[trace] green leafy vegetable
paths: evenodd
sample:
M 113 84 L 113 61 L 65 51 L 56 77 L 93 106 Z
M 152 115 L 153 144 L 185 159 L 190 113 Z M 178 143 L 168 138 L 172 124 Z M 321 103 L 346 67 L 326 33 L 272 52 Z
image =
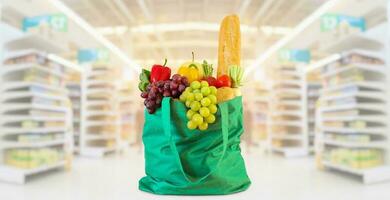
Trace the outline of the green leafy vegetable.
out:
M 243 70 L 240 66 L 235 65 L 231 65 L 229 68 L 229 75 L 232 80 L 232 87 L 235 88 L 242 86 Z
M 213 72 L 213 69 L 212 64 L 208 64 L 206 60 L 204 60 L 202 65 L 204 73 L 204 77 L 212 76 Z
M 150 76 L 151 72 L 145 69 L 142 69 L 142 71 L 140 75 L 139 74 L 140 83 L 138 85 L 139 90 L 143 92 L 145 92 L 147 87 L 150 83 Z

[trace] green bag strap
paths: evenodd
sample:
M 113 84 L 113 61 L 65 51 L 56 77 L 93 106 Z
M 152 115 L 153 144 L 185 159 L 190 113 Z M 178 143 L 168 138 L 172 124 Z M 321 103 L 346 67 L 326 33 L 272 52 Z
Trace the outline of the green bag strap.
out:
M 171 149 L 174 154 L 176 162 L 177 163 L 179 167 L 181 172 L 187 181 L 193 183 L 198 183 L 209 177 L 213 172 L 215 172 L 222 160 L 225 155 L 227 150 L 228 140 L 228 122 L 229 116 L 228 118 L 229 113 L 228 112 L 227 105 L 225 104 L 220 104 L 218 105 L 221 112 L 221 120 L 223 144 L 223 149 L 222 154 L 218 160 L 218 161 L 215 167 L 208 173 L 204 176 L 200 178 L 194 178 L 187 174 L 184 169 L 175 143 L 171 132 L 171 123 L 170 102 L 171 98 L 164 98 L 162 104 L 162 112 L 164 131 L 165 135 L 169 138 L 170 146 Z

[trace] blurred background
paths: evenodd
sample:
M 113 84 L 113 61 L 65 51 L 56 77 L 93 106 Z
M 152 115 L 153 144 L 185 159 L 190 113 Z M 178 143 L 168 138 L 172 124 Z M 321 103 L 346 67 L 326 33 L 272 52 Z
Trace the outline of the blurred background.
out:
M 390 179 L 389 86 L 390 28 L 389 23 L 390 1 L 384 0 L 185 0 L 0 0 L 0 200 L 38 199 L 187 199 L 180 197 L 158 197 L 138 191 L 138 181 L 144 174 L 142 134 L 144 106 L 138 88 L 139 74 L 142 68 L 150 69 L 153 64 L 163 64 L 165 58 L 174 73 L 182 63 L 191 61 L 193 51 L 198 62 L 205 60 L 217 67 L 218 61 L 218 32 L 223 16 L 237 13 L 241 22 L 242 67 L 245 71 L 243 92 L 245 130 L 243 134 L 241 148 L 252 184 L 248 191 L 230 196 L 197 197 L 203 199 L 368 199 L 390 200 Z

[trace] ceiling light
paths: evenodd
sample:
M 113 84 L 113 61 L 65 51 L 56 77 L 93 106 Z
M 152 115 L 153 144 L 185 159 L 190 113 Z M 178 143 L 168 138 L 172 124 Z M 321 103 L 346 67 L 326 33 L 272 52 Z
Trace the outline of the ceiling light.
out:
M 115 34 L 119 35 L 124 33 L 129 30 L 131 32 L 137 34 L 139 33 L 150 34 L 157 32 L 166 32 L 189 31 L 203 31 L 218 32 L 220 28 L 220 24 L 216 23 L 196 22 L 186 22 L 182 23 L 171 23 L 149 24 L 141 25 L 128 28 L 124 26 L 104 27 L 96 28 L 101 34 L 106 35 Z M 241 32 L 246 33 L 250 33 L 254 34 L 258 32 L 258 28 L 254 26 L 245 25 L 241 25 Z
M 284 27 L 267 26 L 262 26 L 260 29 L 267 35 L 286 35 L 290 33 L 293 29 L 292 28 Z
M 96 28 L 96 29 L 100 34 L 105 35 L 121 35 L 125 34 L 128 30 L 128 27 L 126 26 L 115 26 L 113 27 L 106 27 Z
M 259 69 L 259 66 L 263 63 L 281 48 L 288 44 L 292 39 L 298 35 L 320 17 L 324 14 L 331 8 L 339 2 L 339 0 L 330 0 L 326 2 L 319 8 L 316 11 L 306 18 L 291 31 L 290 33 L 280 40 L 273 45 L 257 58 L 253 64 L 246 69 L 244 76 L 247 76 L 252 73 L 253 70 Z

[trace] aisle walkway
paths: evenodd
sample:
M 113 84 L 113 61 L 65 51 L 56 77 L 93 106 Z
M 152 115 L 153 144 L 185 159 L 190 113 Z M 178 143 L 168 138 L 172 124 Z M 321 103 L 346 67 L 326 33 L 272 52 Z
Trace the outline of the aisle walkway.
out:
M 234 195 L 210 197 L 188 197 L 156 196 L 138 191 L 137 186 L 138 179 L 143 175 L 143 156 L 130 151 L 127 155 L 107 157 L 103 160 L 79 158 L 75 160 L 73 170 L 69 172 L 52 173 L 29 182 L 25 186 L 0 183 L 0 200 L 101 200 L 110 200 L 177 199 L 197 199 L 201 200 L 210 199 L 242 199 L 248 200 L 252 199 L 263 200 L 323 200 L 327 199 L 338 200 L 390 200 L 390 183 L 365 186 L 358 181 L 347 177 L 341 177 L 333 173 L 319 171 L 315 169 L 312 159 L 306 158 L 287 160 L 277 156 L 254 154 L 246 156 L 249 173 L 253 183 L 248 191 Z

